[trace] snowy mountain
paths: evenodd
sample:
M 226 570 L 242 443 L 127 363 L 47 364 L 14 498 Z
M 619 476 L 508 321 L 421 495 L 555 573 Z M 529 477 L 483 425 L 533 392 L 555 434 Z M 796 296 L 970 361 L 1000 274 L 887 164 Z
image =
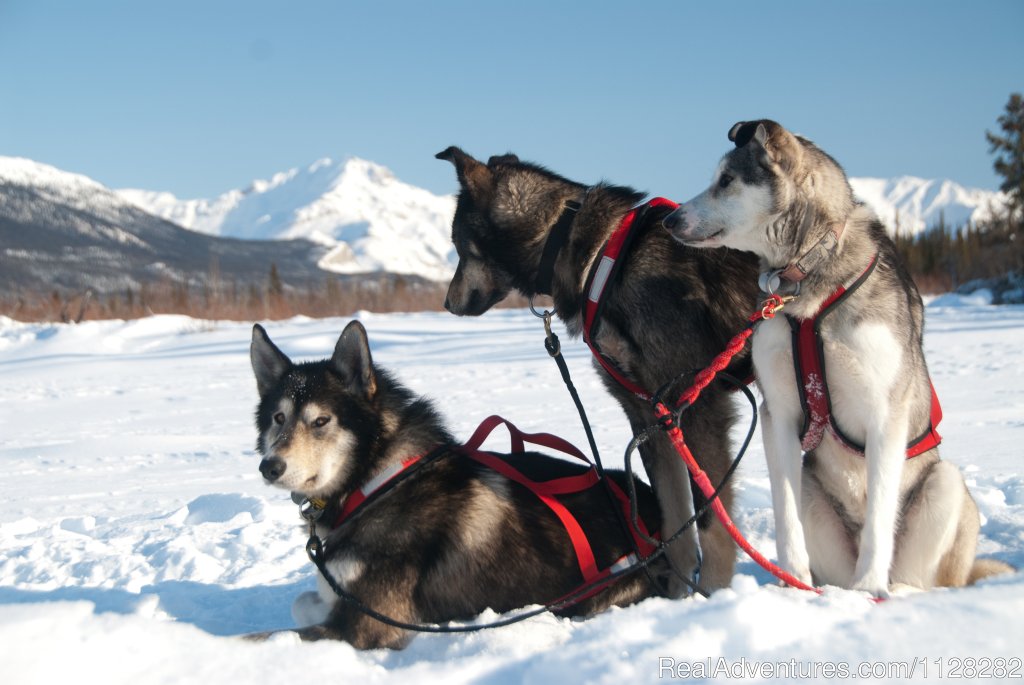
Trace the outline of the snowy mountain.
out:
M 305 238 L 332 248 L 319 264 L 324 269 L 345 273 L 380 271 L 416 274 L 439 281 L 449 278 L 457 260 L 449 240 L 450 223 L 454 208 L 454 197 L 437 195 L 397 180 L 388 169 L 362 159 L 350 158 L 337 162 L 324 158 L 303 169 L 293 169 L 253 183 L 246 190 L 231 190 L 213 199 L 181 200 L 168 193 L 129 189 L 118 191 L 122 197 L 156 215 L 193 230 L 214 235 L 260 239 Z M 851 178 L 851 184 L 857 197 L 869 204 L 891 230 L 916 233 L 939 224 L 941 216 L 949 227 L 990 219 L 992 208 L 1004 205 L 1004 195 L 992 191 L 966 188 L 950 180 L 928 180 L 908 176 L 891 179 Z
M 242 284 L 263 283 L 273 263 L 283 281 L 294 285 L 322 280 L 325 273 L 315 266 L 327 249 L 305 240 L 278 242 L 233 240 L 200 234 L 150 214 L 104 186 L 88 178 L 25 159 L 0 157 L 0 287 L 9 292 L 49 292 L 54 289 L 109 293 L 163 280 L 202 284 L 214 263 L 224 281 Z
M 69 208 L 85 212 L 110 222 L 123 221 L 132 207 L 113 191 L 86 176 L 65 171 L 24 158 L 0 157 L 0 182 L 8 187 L 19 187 L 30 190 L 42 201 L 63 205 Z
M 892 233 L 898 228 L 903 233 L 915 234 L 944 222 L 947 227 L 959 227 L 971 222 L 985 221 L 991 218 L 993 209 L 1001 209 L 1007 200 L 1004 194 L 987 190 L 966 188 L 950 180 L 927 180 L 910 176 L 904 176 L 891 179 L 867 178 L 851 178 L 850 183 L 857 197 L 873 208 Z
M 320 279 L 325 271 L 343 274 L 387 273 L 419 276 L 436 281 L 448 280 L 457 260 L 449 238 L 454 199 L 403 183 L 384 167 L 355 157 L 335 162 L 324 158 L 304 168 L 290 170 L 211 199 L 181 200 L 168 193 L 139 190 L 112 190 L 88 178 L 25 159 L 0 157 L 0 281 L 21 287 L 117 290 L 150 280 L 165 278 L 201 281 L 215 257 L 222 275 L 243 282 L 264 278 L 272 261 L 288 283 Z M 965 188 L 953 182 L 904 177 L 893 179 L 851 178 L 855 194 L 872 206 L 891 229 L 918 232 L 945 220 L 947 227 L 982 220 L 1006 200 L 1001 193 Z
M 244 190 L 231 190 L 214 199 L 180 200 L 168 193 L 129 189 L 118 191 L 123 198 L 160 217 L 196 231 L 219 236 L 252 239 L 305 238 L 331 249 L 319 262 L 320 268 L 341 273 L 359 273 L 381 271 L 418 275 L 435 280 L 446 280 L 452 273 L 457 259 L 449 237 L 455 202 L 452 196 L 439 196 L 399 181 L 387 168 L 361 159 L 349 158 L 338 162 L 323 158 L 304 168 L 278 173 L 268 180 L 257 180 Z

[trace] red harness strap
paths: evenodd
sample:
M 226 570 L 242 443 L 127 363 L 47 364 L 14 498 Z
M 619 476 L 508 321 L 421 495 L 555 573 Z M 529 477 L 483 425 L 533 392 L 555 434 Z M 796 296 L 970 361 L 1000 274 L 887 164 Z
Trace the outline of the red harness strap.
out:
M 621 264 L 619 257 L 630 241 L 632 229 L 640 212 L 650 207 L 663 207 L 674 209 L 678 207 L 678 203 L 659 197 L 629 211 L 605 244 L 590 270 L 585 288 L 586 298 L 584 312 L 583 338 L 595 358 L 605 371 L 621 385 L 641 399 L 647 401 L 651 399 L 651 393 L 624 375 L 609 358 L 602 353 L 595 341 L 605 291 L 614 278 Z
M 490 416 L 481 423 L 467 443 L 454 449 L 529 489 L 556 515 L 568 534 L 585 584 L 607 577 L 637 561 L 635 553 L 626 555 L 604 569 L 599 568 L 589 541 L 578 520 L 556 497 L 582 492 L 599 484 L 600 478 L 596 469 L 576 447 L 560 437 L 545 433 L 528 434 L 523 432 L 502 417 Z M 545 481 L 532 480 L 498 455 L 478 449 L 494 429 L 503 424 L 509 431 L 513 453 L 522 453 L 527 443 L 549 448 L 577 458 L 589 466 L 587 470 L 578 474 Z M 370 498 L 424 458 L 421 454 L 386 469 L 346 499 L 335 522 L 335 527 L 339 526 Z M 638 530 L 629 522 L 629 528 L 636 549 L 646 558 L 656 549 L 648 542 L 646 538 L 657 538 L 657 533 L 652 534 L 642 520 L 638 520 Z M 610 478 L 607 483 L 624 510 L 626 522 L 630 521 L 630 501 L 628 495 Z M 600 585 L 591 592 L 573 601 L 580 601 L 601 590 Z
M 602 570 L 598 567 L 590 543 L 576 518 L 555 496 L 581 492 L 598 484 L 600 480 L 596 470 L 583 453 L 570 443 L 559 437 L 545 433 L 528 434 L 521 431 L 507 420 L 498 416 L 490 416 L 482 422 L 468 442 L 459 451 L 531 490 L 558 517 L 570 538 L 584 582 L 588 583 L 607 577 L 636 560 L 633 554 L 626 555 Z M 505 425 L 509 432 L 513 454 L 523 452 L 527 443 L 552 449 L 576 458 L 588 465 L 588 470 L 580 474 L 543 481 L 533 481 L 497 455 L 478 449 L 498 425 Z M 653 537 L 644 523 L 638 520 L 639 531 L 628 525 L 636 548 L 646 558 L 656 549 L 643 536 Z M 614 481 L 608 480 L 609 485 L 626 514 L 626 521 L 630 521 L 630 500 Z
M 842 285 L 826 299 L 813 317 L 806 319 L 788 317 L 792 329 L 794 358 L 797 384 L 805 417 L 801 438 L 802 449 L 809 452 L 819 446 L 826 430 L 830 431 L 838 441 L 853 452 L 863 455 L 865 448 L 846 436 L 839 427 L 832 410 L 825 369 L 824 348 L 820 334 L 821 321 L 847 297 L 857 290 L 873 272 L 879 259 L 876 253 L 866 269 L 852 283 Z M 942 417 L 941 408 L 933 386 L 931 390 L 931 414 L 928 429 L 908 445 L 906 458 L 912 458 L 937 446 L 942 441 L 936 429 Z
M 335 523 L 335 527 L 339 526 L 375 492 L 379 490 L 403 472 L 421 460 L 424 455 L 418 455 L 407 459 L 399 464 L 395 464 L 385 469 L 361 488 L 352 493 L 346 498 Z

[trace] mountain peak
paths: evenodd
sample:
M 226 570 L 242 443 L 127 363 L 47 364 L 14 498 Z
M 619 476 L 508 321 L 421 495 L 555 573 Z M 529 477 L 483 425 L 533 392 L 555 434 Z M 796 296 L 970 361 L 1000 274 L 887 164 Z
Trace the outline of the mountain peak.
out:
M 62 170 L 52 166 L 25 158 L 0 156 L 0 180 L 16 185 L 29 186 L 39 189 L 60 189 L 66 191 L 91 191 L 110 192 L 106 187 L 86 176 Z
M 0 182 L 28 187 L 44 198 L 92 212 L 117 223 L 127 211 L 145 211 L 196 232 L 225 237 L 264 240 L 305 238 L 329 249 L 317 265 L 337 273 L 394 272 L 446 281 L 458 260 L 448 237 L 456 200 L 451 196 L 439 196 L 400 181 L 388 168 L 360 157 L 324 158 L 254 181 L 243 189 L 230 190 L 214 198 L 181 200 L 170 193 L 128 189 L 112 191 L 91 179 L 27 159 L 0 156 Z M 986 220 L 1007 199 L 1001 193 L 964 187 L 948 179 L 932 180 L 909 176 L 890 178 L 850 178 L 856 196 L 871 206 L 890 230 L 913 234 L 944 221 L 948 227 Z
M 1002 208 L 1007 200 L 1004 194 L 992 191 L 968 188 L 948 179 L 924 179 L 913 176 L 901 176 L 889 179 L 873 178 L 851 178 L 850 183 L 856 197 L 871 206 L 890 231 L 915 234 L 944 222 L 947 227 L 961 226 L 971 222 L 979 222 L 991 219 L 993 212 Z
M 232 190 L 211 200 L 179 200 L 168 194 L 134 190 L 119 191 L 123 197 L 152 213 L 190 229 L 219 236 L 250 239 L 283 239 L 306 238 L 331 249 L 318 265 L 323 269 L 343 273 L 387 271 L 422 276 L 436 281 L 451 277 L 456 259 L 449 237 L 455 198 L 437 195 L 399 181 L 387 167 L 354 156 L 336 161 L 326 156 L 304 167 L 297 167 L 251 183 L 245 190 Z

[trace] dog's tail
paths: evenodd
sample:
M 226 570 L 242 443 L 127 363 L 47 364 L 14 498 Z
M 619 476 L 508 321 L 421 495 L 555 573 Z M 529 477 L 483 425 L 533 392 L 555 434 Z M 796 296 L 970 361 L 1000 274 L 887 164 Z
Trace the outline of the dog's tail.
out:
M 998 560 L 986 558 L 979 558 L 974 561 L 967 580 L 967 585 L 972 585 L 981 580 L 992 576 L 1006 574 L 1015 573 L 1017 569 L 1006 563 Z

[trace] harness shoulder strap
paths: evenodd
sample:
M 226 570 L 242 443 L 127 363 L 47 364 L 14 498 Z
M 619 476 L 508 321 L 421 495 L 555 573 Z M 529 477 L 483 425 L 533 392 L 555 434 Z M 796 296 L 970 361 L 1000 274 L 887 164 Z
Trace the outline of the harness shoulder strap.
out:
M 651 393 L 623 374 L 610 359 L 603 354 L 597 345 L 596 340 L 609 284 L 613 282 L 618 274 L 624 261 L 619 256 L 627 252 L 635 234 L 633 229 L 637 224 L 637 219 L 644 215 L 650 208 L 678 208 L 678 203 L 659 197 L 650 200 L 646 203 L 629 211 L 606 242 L 590 270 L 584 290 L 585 296 L 583 338 L 596 360 L 608 374 L 626 389 L 645 401 L 651 399 Z
M 867 267 L 853 282 L 841 286 L 825 300 L 813 317 L 806 319 L 789 318 L 793 339 L 793 350 L 797 386 L 804 412 L 804 424 L 801 434 L 801 445 L 804 452 L 812 450 L 819 446 L 826 429 L 830 430 L 836 438 L 850 450 L 863 455 L 864 447 L 844 434 L 836 421 L 832 408 L 826 373 L 824 350 L 820 330 L 822 320 L 865 282 L 877 266 L 878 258 L 877 252 Z M 931 386 L 931 412 L 928 430 L 908 445 L 907 458 L 912 458 L 935 447 L 942 441 L 935 428 L 941 419 L 941 408 L 933 386 Z
M 942 411 L 937 394 L 930 379 L 929 381 L 931 396 L 929 426 L 925 432 L 909 444 L 907 452 L 907 458 L 915 457 L 936 447 L 941 443 L 941 437 L 936 429 L 942 418 Z
M 361 488 L 353 492 L 347 497 L 335 522 L 335 527 L 339 526 L 372 495 L 405 470 L 420 460 L 421 456 L 417 456 L 388 468 Z
M 807 319 L 790 319 L 794 337 L 794 359 L 798 374 L 797 381 L 798 389 L 805 412 L 804 430 L 801 436 L 801 446 L 804 451 L 811 451 L 819 445 L 826 429 L 831 429 L 837 439 L 853 451 L 863 454 L 864 448 L 844 435 L 835 420 L 832 410 L 827 380 L 823 346 L 820 334 L 820 327 L 824 318 L 864 283 L 873 272 L 878 262 L 877 252 L 863 272 L 852 281 L 842 285 L 825 300 L 814 315 Z

